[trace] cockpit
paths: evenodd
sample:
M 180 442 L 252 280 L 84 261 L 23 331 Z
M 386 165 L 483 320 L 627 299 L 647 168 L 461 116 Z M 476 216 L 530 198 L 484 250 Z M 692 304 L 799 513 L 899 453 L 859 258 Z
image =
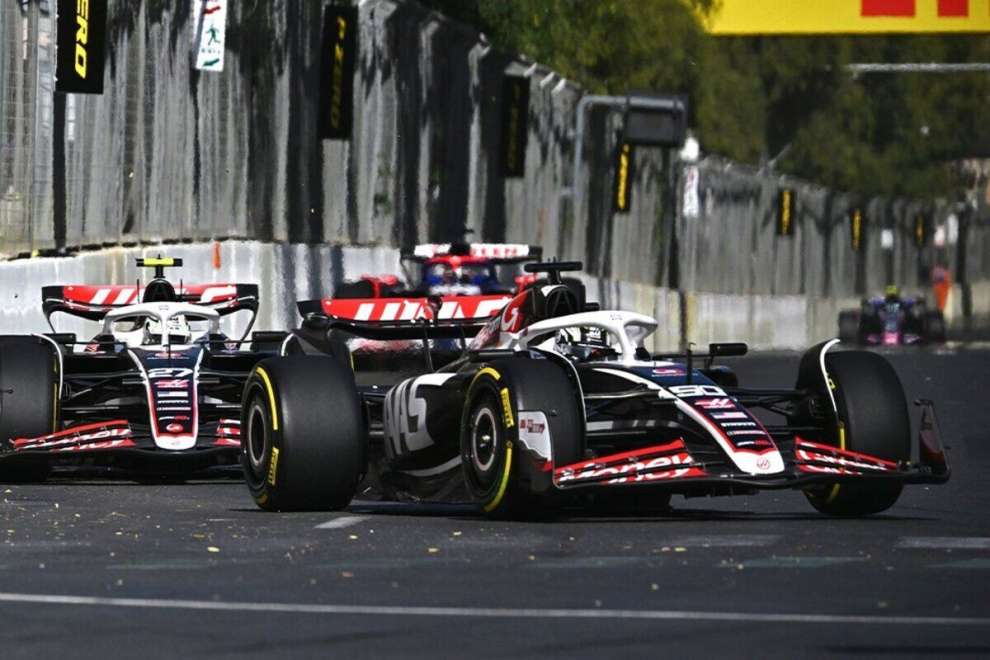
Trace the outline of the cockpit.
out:
M 576 363 L 612 361 L 627 363 L 638 361 L 649 355 L 644 343 L 656 329 L 658 323 L 650 317 L 630 312 L 587 312 L 548 319 L 531 325 L 525 334 L 516 341 L 519 348 L 534 348 L 556 352 Z
M 219 333 L 219 315 L 216 311 L 184 303 L 145 303 L 110 312 L 104 317 L 102 335 L 112 335 L 116 340 L 132 348 L 150 346 L 187 345 L 191 344 Z

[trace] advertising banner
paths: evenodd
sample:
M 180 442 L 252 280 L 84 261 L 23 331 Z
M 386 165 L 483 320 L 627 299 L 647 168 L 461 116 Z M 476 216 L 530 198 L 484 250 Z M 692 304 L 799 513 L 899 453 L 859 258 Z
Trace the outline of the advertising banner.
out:
M 503 79 L 501 136 L 501 175 L 507 178 L 521 178 L 525 176 L 525 168 L 530 94 L 529 79 L 524 76 L 505 75 Z
M 818 34 L 843 33 L 971 33 L 990 32 L 990 0 L 721 0 L 710 15 L 702 16 L 702 22 L 709 32 L 718 35 Z
M 332 5 L 325 8 L 323 29 L 320 101 L 320 137 L 324 139 L 350 141 L 352 133 L 354 108 L 353 99 L 354 80 L 358 47 L 357 35 L 358 27 L 358 12 L 357 8 Z
M 68 93 L 102 94 L 103 90 L 107 21 L 107 0 L 59 0 L 57 4 L 57 26 L 56 91 Z

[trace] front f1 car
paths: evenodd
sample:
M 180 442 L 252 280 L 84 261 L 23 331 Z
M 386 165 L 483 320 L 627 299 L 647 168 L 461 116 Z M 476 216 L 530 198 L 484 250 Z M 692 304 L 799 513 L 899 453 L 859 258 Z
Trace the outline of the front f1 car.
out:
M 277 352 L 278 338 L 268 333 L 253 333 L 254 350 L 241 350 L 245 342 L 220 333 L 221 318 L 244 310 L 253 322 L 258 306 L 258 287 L 252 284 L 188 284 L 177 289 L 163 277 L 164 267 L 181 265 L 181 259 L 140 259 L 137 265 L 156 268 L 156 277 L 146 285 L 108 286 L 71 285 L 43 287 L 43 309 L 51 324 L 53 315 L 63 313 L 100 323 L 98 335 L 81 341 L 69 332 L 0 337 L 0 479 L 11 481 L 41 481 L 57 466 L 107 466 L 121 471 L 160 476 L 192 475 L 217 466 L 236 464 L 240 446 L 239 403 L 246 378 L 259 359 Z
M 651 355 L 643 344 L 658 325 L 654 318 L 626 311 L 599 311 L 566 285 L 552 284 L 522 291 L 482 326 L 427 314 L 401 322 L 371 322 L 337 317 L 313 308 L 287 342 L 285 355 L 260 362 L 248 382 L 242 415 L 244 465 L 249 488 L 262 509 L 331 509 L 345 506 L 358 491 L 398 500 L 468 500 L 492 516 L 524 516 L 536 509 L 579 504 L 600 494 L 606 499 L 626 495 L 640 504 L 665 507 L 671 495 L 698 496 L 746 494 L 769 489 L 798 489 L 822 513 L 841 516 L 879 513 L 894 504 L 906 483 L 942 483 L 950 476 L 931 403 L 922 401 L 921 432 L 912 439 L 907 404 L 899 379 L 884 357 L 868 352 L 837 350 L 837 339 L 812 348 L 803 356 L 793 384 L 767 390 L 742 387 L 731 370 L 711 364 L 716 357 L 745 354 L 743 344 L 714 344 L 707 354 Z M 417 374 L 400 377 L 354 371 L 346 351 L 349 336 L 388 341 L 421 340 L 423 348 Z M 465 341 L 461 355 L 437 368 L 429 347 L 441 339 Z M 551 283 L 568 264 L 543 264 L 527 268 L 550 272 Z

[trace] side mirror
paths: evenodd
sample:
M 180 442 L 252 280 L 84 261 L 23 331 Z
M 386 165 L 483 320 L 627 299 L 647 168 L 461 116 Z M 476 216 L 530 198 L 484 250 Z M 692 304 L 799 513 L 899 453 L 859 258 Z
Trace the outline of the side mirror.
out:
M 747 344 L 739 342 L 727 342 L 725 343 L 711 343 L 709 346 L 709 355 L 712 357 L 730 357 L 745 356 L 748 352 L 748 348 Z

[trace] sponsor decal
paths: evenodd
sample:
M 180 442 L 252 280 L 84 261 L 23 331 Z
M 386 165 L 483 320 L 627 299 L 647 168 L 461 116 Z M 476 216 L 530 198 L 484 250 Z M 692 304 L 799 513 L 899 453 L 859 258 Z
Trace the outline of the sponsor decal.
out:
M 717 420 L 738 419 L 749 419 L 749 416 L 744 412 L 715 412 L 710 415 L 713 419 Z
M 425 298 L 382 298 L 378 299 L 323 299 L 322 304 L 324 313 L 332 317 L 362 321 L 411 321 L 433 318 L 433 312 Z M 436 318 L 441 320 L 475 318 L 482 319 L 494 316 L 512 299 L 508 296 L 496 295 L 495 296 L 445 297 Z
M 159 389 L 188 389 L 191 381 L 187 379 L 164 379 L 162 380 L 156 380 L 154 383 L 155 387 Z
M 135 447 L 136 443 L 129 439 L 122 439 L 118 440 L 112 440 L 88 443 L 76 446 L 60 447 L 52 450 L 58 452 L 90 451 L 99 450 L 107 450 L 128 447 Z
M 500 394 L 503 410 L 503 421 L 506 428 L 508 429 L 514 427 L 514 421 L 508 388 L 502 388 Z
M 267 478 L 268 483 L 273 487 L 276 485 L 277 472 L 277 468 L 279 456 L 279 449 L 276 447 L 272 447 L 271 454 L 271 458 Z
M 762 430 L 731 430 L 726 432 L 726 434 L 731 437 L 734 436 L 757 435 L 763 436 L 766 435 L 766 432 Z
M 761 470 L 765 471 L 770 469 L 770 460 L 766 457 L 760 457 L 756 462 L 756 466 Z
M 580 471 L 564 469 L 558 471 L 557 483 L 562 485 L 570 482 L 593 481 L 604 481 L 609 484 L 617 484 L 700 476 L 705 474 L 703 470 L 692 466 L 693 459 L 686 451 L 667 456 L 661 456 L 640 461 L 621 463 L 602 467 L 594 462 L 587 462 Z
M 725 398 L 718 398 L 716 399 L 702 400 L 694 402 L 696 406 L 707 410 L 718 409 L 727 409 L 736 408 L 735 404 L 731 399 Z
M 755 427 L 758 425 L 754 422 L 746 421 L 748 422 L 720 422 L 719 425 L 724 428 L 749 427 Z
M 107 20 L 107 0 L 57 0 L 57 35 L 56 92 L 102 94 L 104 81 L 104 66 Z
M 681 398 L 710 397 L 728 397 L 723 389 L 714 385 L 682 385 L 678 386 L 672 386 L 667 389 Z
M 547 462 L 551 460 L 552 454 L 551 443 L 546 416 L 541 411 L 518 411 L 519 441 L 525 448 L 535 453 Z
M 181 424 L 177 423 L 171 423 L 166 426 L 166 430 L 170 433 L 179 433 L 183 431 L 185 427 Z
M 127 423 L 122 421 L 110 428 L 100 428 L 104 425 L 98 424 L 87 425 L 40 438 L 18 439 L 13 440 L 13 445 L 15 450 L 55 449 L 69 445 L 76 445 L 82 443 L 112 439 L 130 437 L 132 432 Z M 91 430 L 96 428 L 100 430 Z
M 673 376 L 683 376 L 686 374 L 685 370 L 675 367 L 665 367 L 661 368 L 654 368 L 652 371 L 653 375 L 666 377 Z

